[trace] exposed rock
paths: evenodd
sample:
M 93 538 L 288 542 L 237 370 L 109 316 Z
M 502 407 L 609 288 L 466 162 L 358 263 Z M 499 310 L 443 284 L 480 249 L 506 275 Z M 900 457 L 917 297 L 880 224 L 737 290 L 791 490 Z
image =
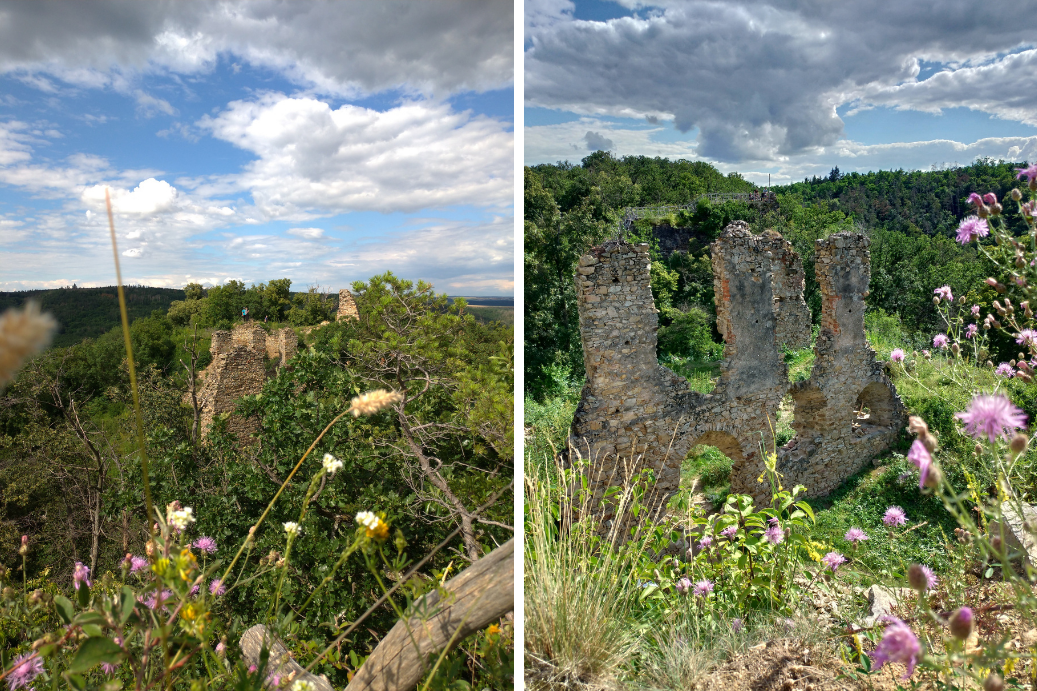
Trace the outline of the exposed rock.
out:
M 355 319 L 359 319 L 359 314 L 354 300 L 351 293 L 348 289 L 340 289 L 339 294 L 338 307 L 337 312 L 336 321 Z
M 864 592 L 869 604 L 868 616 L 863 621 L 863 626 L 867 628 L 882 623 L 884 617 L 891 616 L 894 608 L 900 602 L 904 602 L 915 596 L 915 592 L 909 588 L 889 588 L 879 585 L 873 585 Z
M 1037 508 L 1028 504 L 1022 504 L 1023 512 L 1021 516 L 1014 503 L 1006 501 L 1001 504 L 1001 513 L 1004 519 L 1004 534 L 1005 542 L 1011 551 L 1024 554 L 1032 566 L 1037 567 Z M 988 525 L 988 535 L 999 535 L 1001 529 L 998 521 L 991 521 Z

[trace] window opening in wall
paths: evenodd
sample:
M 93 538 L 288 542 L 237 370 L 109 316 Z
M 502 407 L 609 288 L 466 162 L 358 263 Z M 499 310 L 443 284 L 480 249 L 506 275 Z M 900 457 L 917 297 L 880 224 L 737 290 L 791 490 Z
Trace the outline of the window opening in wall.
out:
M 720 374 L 720 361 L 703 361 L 671 354 L 665 354 L 659 359 L 659 363 L 681 377 L 687 380 L 691 389 L 703 394 L 711 393 L 715 390 Z
M 864 436 L 876 432 L 886 432 L 892 424 L 893 400 L 889 388 L 878 382 L 873 382 L 865 387 L 854 403 L 853 410 L 853 428 L 855 436 Z

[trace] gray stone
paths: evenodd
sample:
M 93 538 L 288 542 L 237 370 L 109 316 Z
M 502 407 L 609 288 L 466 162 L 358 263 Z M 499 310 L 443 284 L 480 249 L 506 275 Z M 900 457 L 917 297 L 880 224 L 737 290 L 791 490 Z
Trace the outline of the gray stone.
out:
M 1013 503 L 1006 501 L 1001 504 L 1001 512 L 1005 525 L 1004 534 L 1005 542 L 1011 551 L 1025 554 L 1031 565 L 1037 567 L 1037 522 L 1037 508 L 1029 504 L 1022 504 L 1022 516 Z M 988 525 L 988 535 L 1000 535 L 1001 530 L 999 521 L 991 521 Z

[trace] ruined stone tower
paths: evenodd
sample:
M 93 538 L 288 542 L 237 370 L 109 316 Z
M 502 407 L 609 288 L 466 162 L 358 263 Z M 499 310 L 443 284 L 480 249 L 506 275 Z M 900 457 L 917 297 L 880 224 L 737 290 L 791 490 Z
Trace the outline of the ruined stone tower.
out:
M 348 289 L 340 289 L 336 321 L 352 319 L 359 319 L 358 311 L 352 295 Z
M 237 324 L 232 331 L 213 331 L 210 350 L 214 359 L 206 370 L 198 395 L 201 431 L 204 437 L 217 414 L 232 413 L 227 424 L 228 431 L 236 435 L 241 445 L 252 444 L 252 436 L 258 429 L 258 421 L 233 414 L 241 397 L 259 393 L 266 378 L 264 357 L 279 358 L 281 367 L 296 353 L 298 342 L 295 331 L 287 327 L 268 335 L 258 323 Z
M 903 419 L 903 406 L 864 338 L 863 315 L 870 270 L 867 237 L 844 232 L 817 243 L 817 274 L 823 297 L 822 329 L 816 345 L 816 361 L 809 381 L 790 385 L 780 347 L 806 347 L 810 338 L 810 316 L 803 299 L 803 274 L 799 257 L 778 233 L 753 236 L 743 222 L 732 223 L 711 247 L 718 329 L 726 343 L 720 378 L 712 394 L 691 391 L 686 380 L 658 364 L 656 354 L 658 319 L 650 287 L 648 246 L 612 241 L 593 249 L 579 260 L 576 286 L 587 379 L 571 430 L 571 446 L 591 463 L 591 481 L 597 498 L 611 485 L 622 484 L 629 470 L 650 467 L 658 480 L 646 498 L 651 507 L 660 508 L 679 485 L 680 466 L 691 447 L 702 443 L 715 446 L 732 459 L 731 489 L 769 502 L 769 489 L 756 481 L 764 470 L 760 449 L 773 449 L 773 429 L 781 399 L 790 391 L 795 401 L 796 437 L 778 452 L 778 469 L 787 488 L 802 482 L 813 496 L 826 494 L 894 439 Z

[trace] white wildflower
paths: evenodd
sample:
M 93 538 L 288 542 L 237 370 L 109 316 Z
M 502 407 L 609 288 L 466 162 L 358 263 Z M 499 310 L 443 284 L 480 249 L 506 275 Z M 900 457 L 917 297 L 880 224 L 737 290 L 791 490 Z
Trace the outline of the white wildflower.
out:
M 326 453 L 323 458 L 322 464 L 325 471 L 329 474 L 333 475 L 335 472 L 343 467 L 343 462 L 329 453 Z
M 380 523 L 382 522 L 380 518 L 372 512 L 368 511 L 359 512 L 356 517 L 356 522 L 369 530 L 376 530 Z
M 180 531 L 184 530 L 190 523 L 195 522 L 195 519 L 193 515 L 193 509 L 188 507 L 172 512 L 169 517 L 169 524 L 177 530 Z
M 287 536 L 292 537 L 296 537 L 301 533 L 301 529 L 298 523 L 290 521 L 283 524 Z

